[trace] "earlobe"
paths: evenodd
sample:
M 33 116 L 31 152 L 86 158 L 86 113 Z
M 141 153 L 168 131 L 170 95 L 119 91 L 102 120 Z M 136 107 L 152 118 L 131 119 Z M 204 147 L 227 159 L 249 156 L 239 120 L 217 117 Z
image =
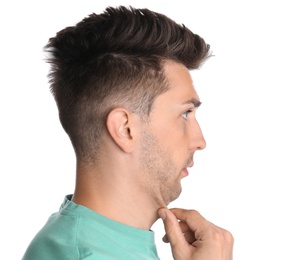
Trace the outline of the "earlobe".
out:
M 130 153 L 133 149 L 133 142 L 132 129 L 131 115 L 129 111 L 123 108 L 117 108 L 112 110 L 109 114 L 107 118 L 106 125 L 109 133 L 113 140 L 120 149 L 127 153 Z

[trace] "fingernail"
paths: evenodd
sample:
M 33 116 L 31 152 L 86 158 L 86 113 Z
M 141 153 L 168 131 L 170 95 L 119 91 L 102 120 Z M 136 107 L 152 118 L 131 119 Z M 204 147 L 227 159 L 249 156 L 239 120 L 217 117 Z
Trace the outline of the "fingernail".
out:
M 159 213 L 160 218 L 163 220 L 165 220 L 166 216 L 166 212 L 163 210 L 159 210 L 158 215 Z

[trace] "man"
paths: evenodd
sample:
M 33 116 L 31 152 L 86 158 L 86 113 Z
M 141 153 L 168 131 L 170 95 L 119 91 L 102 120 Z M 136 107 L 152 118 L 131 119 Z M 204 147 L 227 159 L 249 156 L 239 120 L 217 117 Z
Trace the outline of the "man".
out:
M 196 110 L 201 103 L 193 85 L 189 70 L 198 68 L 210 56 L 209 47 L 202 38 L 163 15 L 144 9 L 126 8 L 121 6 L 117 8 L 107 8 L 103 14 L 91 14 L 75 26 L 65 28 L 49 41 L 45 48 L 50 54 L 51 71 L 50 76 L 51 90 L 58 106 L 60 120 L 72 143 L 77 158 L 76 187 L 73 195 L 66 196 L 59 211 L 51 216 L 46 224 L 33 240 L 24 255 L 24 260 L 45 259 L 158 259 L 153 232 L 149 229 L 160 216 L 163 220 L 167 234 L 163 241 L 170 242 L 174 259 L 208 259 L 231 260 L 233 239 L 229 232 L 213 225 L 196 212 L 179 209 L 168 210 L 167 205 L 181 194 L 181 179 L 188 175 L 188 168 L 193 166 L 193 154 L 198 150 L 205 149 L 205 141 L 195 117 Z

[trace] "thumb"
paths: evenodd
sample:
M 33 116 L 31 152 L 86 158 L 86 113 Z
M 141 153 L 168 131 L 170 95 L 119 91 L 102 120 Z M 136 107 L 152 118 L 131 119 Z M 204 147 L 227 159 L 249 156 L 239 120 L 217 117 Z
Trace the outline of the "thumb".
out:
M 174 253 L 178 252 L 178 250 L 182 251 L 186 246 L 187 248 L 187 243 L 185 239 L 179 224 L 178 220 L 174 214 L 169 210 L 166 208 L 163 208 L 159 209 L 158 214 L 163 221 L 165 230 L 173 252 Z

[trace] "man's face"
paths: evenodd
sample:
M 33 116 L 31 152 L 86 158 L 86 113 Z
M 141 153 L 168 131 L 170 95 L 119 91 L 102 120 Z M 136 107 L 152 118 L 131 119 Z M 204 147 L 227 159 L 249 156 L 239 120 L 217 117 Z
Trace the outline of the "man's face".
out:
M 166 63 L 165 68 L 166 76 L 171 87 L 170 90 L 159 96 L 155 99 L 149 119 L 148 123 L 144 123 L 142 129 L 140 156 L 140 163 L 143 168 L 144 178 L 142 184 L 143 188 L 152 196 L 156 203 L 162 206 L 166 206 L 180 195 L 181 191 L 181 179 L 187 176 L 188 172 L 187 168 L 193 166 L 193 155 L 196 150 L 205 149 L 205 141 L 195 116 L 196 109 L 200 105 L 199 98 L 194 88 L 190 74 L 186 67 L 177 63 Z

